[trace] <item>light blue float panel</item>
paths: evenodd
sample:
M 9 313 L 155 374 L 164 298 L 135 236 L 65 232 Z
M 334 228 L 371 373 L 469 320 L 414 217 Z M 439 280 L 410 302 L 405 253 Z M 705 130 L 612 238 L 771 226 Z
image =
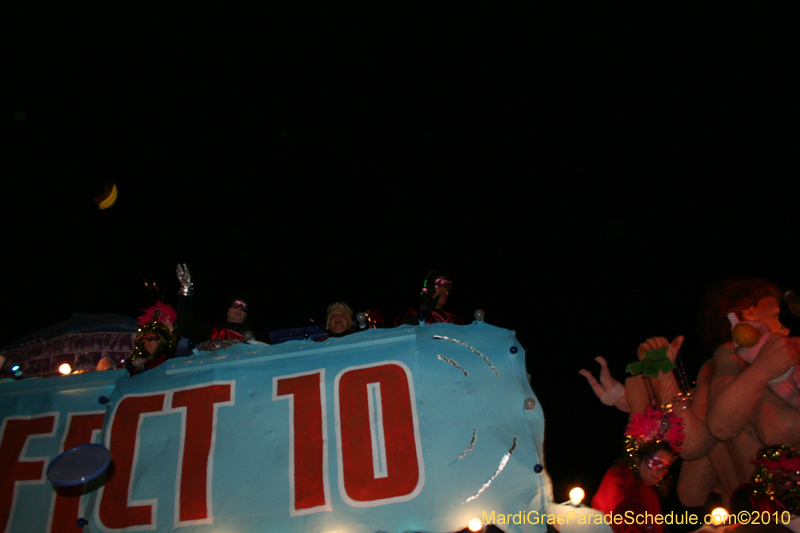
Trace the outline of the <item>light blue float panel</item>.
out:
M 0 474 L 0 493 L 6 532 L 80 531 L 75 521 L 85 517 L 89 531 L 184 531 L 193 533 L 332 532 L 360 533 L 421 531 L 448 532 L 464 529 L 469 520 L 523 514 L 531 518 L 544 514 L 552 492 L 546 471 L 535 472 L 542 461 L 544 422 L 541 406 L 528 384 L 524 352 L 512 332 L 483 323 L 464 326 L 441 324 L 368 331 L 322 343 L 295 341 L 269 347 L 239 344 L 223 351 L 173 360 L 131 379 L 123 370 L 0 384 L 4 461 L 13 467 Z M 47 464 L 67 446 L 88 443 L 93 437 L 111 449 L 112 466 L 102 485 L 83 495 L 56 491 L 43 474 Z M 500 525 L 506 531 L 544 532 L 544 524 Z M 106 405 L 98 402 L 100 395 L 111 399 Z

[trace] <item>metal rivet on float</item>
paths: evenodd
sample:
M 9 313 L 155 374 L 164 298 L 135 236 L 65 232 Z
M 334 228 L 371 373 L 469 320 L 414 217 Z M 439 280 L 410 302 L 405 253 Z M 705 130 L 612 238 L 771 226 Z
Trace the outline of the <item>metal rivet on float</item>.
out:
M 84 527 L 88 525 L 88 520 L 84 518 L 78 518 L 76 522 L 77 527 L 83 528 Z
M 537 474 L 542 472 L 544 469 L 544 468 L 541 464 L 538 464 L 534 465 L 534 470 Z
M 510 353 L 515 354 L 518 352 L 518 348 L 516 346 L 512 346 L 510 349 Z
M 98 399 L 98 401 L 102 406 L 110 402 L 109 398 L 104 396 L 100 396 Z
M 477 309 L 474 313 L 474 318 L 475 318 L 477 322 L 483 322 L 485 316 L 485 312 L 481 309 Z
M 536 402 L 534 398 L 533 398 L 528 397 L 524 402 L 524 406 L 526 410 L 530 410 L 534 408 L 536 406 Z

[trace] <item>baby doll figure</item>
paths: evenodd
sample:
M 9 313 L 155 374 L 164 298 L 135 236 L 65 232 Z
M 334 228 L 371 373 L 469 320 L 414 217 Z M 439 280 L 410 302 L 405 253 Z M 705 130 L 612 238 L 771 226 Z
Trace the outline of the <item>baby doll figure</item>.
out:
M 733 340 L 735 353 L 739 358 L 748 363 L 752 363 L 757 357 L 761 349 L 772 336 L 781 334 L 772 331 L 764 322 L 749 320 L 740 321 L 735 313 L 731 312 L 727 315 L 732 327 L 731 335 Z M 769 382 L 769 389 L 796 410 L 800 411 L 800 373 L 797 366 L 793 366 L 782 375 Z

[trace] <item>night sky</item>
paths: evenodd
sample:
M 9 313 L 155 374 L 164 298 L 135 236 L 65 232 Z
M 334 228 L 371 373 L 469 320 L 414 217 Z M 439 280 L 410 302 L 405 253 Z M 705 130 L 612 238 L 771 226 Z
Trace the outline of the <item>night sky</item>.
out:
M 687 334 L 683 357 L 691 377 L 707 357 L 697 339 L 695 321 L 699 299 L 710 283 L 730 275 L 754 275 L 798 291 L 797 186 L 800 167 L 800 114 L 798 110 L 798 8 L 751 5 L 664 11 L 638 5 L 526 6 L 289 5 L 116 4 L 99 8 L 72 2 L 47 9 L 20 1 L 3 5 L 4 34 L 2 113 L 3 324 L 0 345 L 78 313 L 117 313 L 133 316 L 150 303 L 142 279 L 155 280 L 173 305 L 178 285 L 175 264 L 186 262 L 194 275 L 197 314 L 212 321 L 222 317 L 224 300 L 236 293 L 250 298 L 252 319 L 263 332 L 323 322 L 328 303 L 347 300 L 357 311 L 376 306 L 390 324 L 412 303 L 428 270 L 447 269 L 455 281 L 449 309 L 467 321 L 481 307 L 488 323 L 514 330 L 526 350 L 531 381 L 547 415 L 546 453 L 559 502 L 574 482 L 591 492 L 615 457 L 627 416 L 601 405 L 577 371 L 603 354 L 619 379 L 642 339 Z M 117 183 L 120 197 L 111 209 L 99 211 L 91 196 L 106 179 Z M 785 324 L 800 332 L 800 320 L 786 313 Z

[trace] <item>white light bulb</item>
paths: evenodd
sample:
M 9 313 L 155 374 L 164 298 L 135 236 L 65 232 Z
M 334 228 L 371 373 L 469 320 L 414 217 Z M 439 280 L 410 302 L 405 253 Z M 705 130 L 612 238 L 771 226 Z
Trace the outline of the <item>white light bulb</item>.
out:
M 723 524 L 728 520 L 729 514 L 726 509 L 722 508 L 723 507 L 719 507 L 712 510 L 711 514 L 712 518 L 712 525 L 719 525 Z
M 479 518 L 474 518 L 469 521 L 468 525 L 468 529 L 473 532 L 477 532 L 482 530 L 483 529 L 483 525 Z
M 576 487 L 571 490 L 569 494 L 570 502 L 572 505 L 576 506 L 580 505 L 582 501 L 585 496 L 585 492 L 580 487 Z

